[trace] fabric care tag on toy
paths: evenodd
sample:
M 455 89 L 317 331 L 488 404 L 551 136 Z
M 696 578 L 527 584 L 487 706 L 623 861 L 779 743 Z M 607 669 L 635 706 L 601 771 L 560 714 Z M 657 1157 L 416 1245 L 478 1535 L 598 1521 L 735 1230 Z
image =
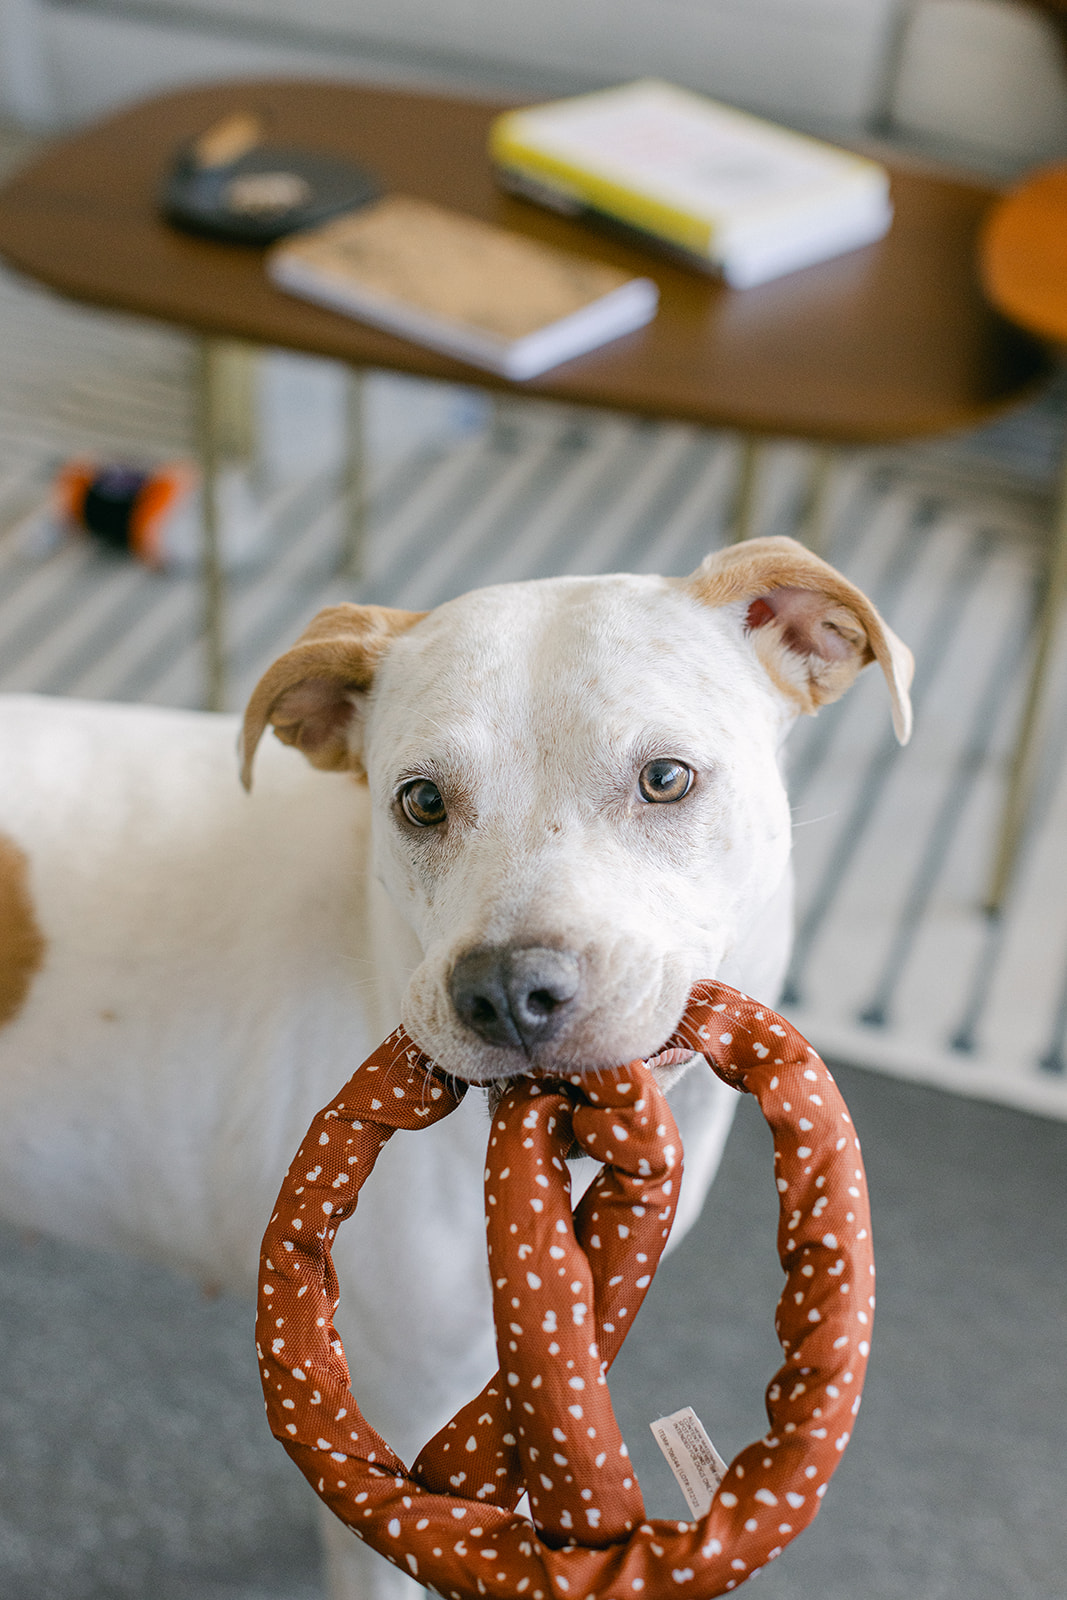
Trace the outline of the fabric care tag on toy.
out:
M 686 1407 L 649 1425 L 695 1517 L 703 1517 L 709 1509 L 715 1494 L 727 1471 L 727 1466 L 718 1453 L 693 1409 Z

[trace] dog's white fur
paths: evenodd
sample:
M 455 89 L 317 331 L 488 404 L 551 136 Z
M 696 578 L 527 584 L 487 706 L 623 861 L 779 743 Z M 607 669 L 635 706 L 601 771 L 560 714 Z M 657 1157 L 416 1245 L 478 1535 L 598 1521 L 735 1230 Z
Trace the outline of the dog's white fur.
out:
M 888 678 L 898 734 L 906 738 L 910 656 L 856 589 L 790 540 L 758 540 L 711 558 L 687 581 L 623 576 L 501 586 L 462 597 L 421 618 L 351 606 L 324 613 L 260 683 L 244 726 L 245 779 L 266 726 L 310 759 L 272 739 L 260 748 L 250 796 L 236 784 L 233 718 L 22 697 L 0 702 L 0 897 L 0 950 L 22 950 L 26 971 L 7 989 L 9 1021 L 0 1028 L 0 1204 L 7 1219 L 88 1243 L 130 1248 L 239 1289 L 252 1287 L 260 1238 L 282 1175 L 310 1117 L 399 1019 L 447 1070 L 480 1083 L 526 1068 L 523 1052 L 479 1037 L 458 1018 L 449 991 L 457 960 L 472 949 L 545 948 L 574 955 L 580 984 L 561 1028 L 529 1051 L 538 1066 L 596 1067 L 655 1054 L 673 1031 L 692 981 L 712 975 L 774 1001 L 790 938 L 790 814 L 777 760 L 794 716 L 838 695 L 874 656 Z M 359 1400 L 408 1459 L 495 1366 L 482 1239 L 485 1096 L 472 1091 L 460 1111 L 429 1132 L 393 1140 L 335 1251 L 342 1287 L 341 1325 Z M 676 1239 L 698 1211 L 729 1125 L 733 1095 L 707 1073 L 691 1072 L 672 1091 L 688 1158 Z M 330 1578 L 335 1595 L 369 1600 L 404 1580 L 333 1523 Z M 648 803 L 637 789 L 643 765 L 671 757 L 694 769 L 691 791 L 672 804 Z M 449 814 L 439 826 L 414 827 L 397 803 L 404 784 L 420 777 L 436 784 Z M 10 858 L 26 864 L 23 898 L 15 893 Z

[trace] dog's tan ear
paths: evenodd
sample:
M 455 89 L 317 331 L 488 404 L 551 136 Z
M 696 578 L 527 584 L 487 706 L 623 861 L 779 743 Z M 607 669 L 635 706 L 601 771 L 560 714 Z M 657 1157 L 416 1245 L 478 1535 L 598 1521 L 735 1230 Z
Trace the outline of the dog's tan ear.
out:
M 743 602 L 746 626 L 758 657 L 778 689 L 806 714 L 840 697 L 851 685 L 862 667 L 877 659 L 889 687 L 894 730 L 902 745 L 910 738 L 912 721 L 909 691 L 914 669 L 912 653 L 884 622 L 871 602 L 835 569 L 789 537 L 771 537 L 744 541 L 713 554 L 681 585 L 703 603 L 714 607 Z
M 250 790 L 254 755 L 267 725 L 271 725 L 280 741 L 298 748 L 315 767 L 325 770 L 363 772 L 358 752 L 353 747 L 352 730 L 359 716 L 361 699 L 371 687 L 378 664 L 396 638 L 426 615 L 374 606 L 343 604 L 320 612 L 293 647 L 270 666 L 252 694 L 245 715 L 241 741 L 241 782 Z

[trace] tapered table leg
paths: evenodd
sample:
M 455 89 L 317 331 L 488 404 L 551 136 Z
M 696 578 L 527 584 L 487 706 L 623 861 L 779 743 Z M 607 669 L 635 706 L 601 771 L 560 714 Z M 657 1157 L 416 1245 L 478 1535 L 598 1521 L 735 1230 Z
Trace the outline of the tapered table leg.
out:
M 222 458 L 221 415 L 224 409 L 224 341 L 203 338 L 198 353 L 198 443 L 202 481 L 203 541 L 201 571 L 202 618 L 205 671 L 205 709 L 217 711 L 223 709 L 225 694 L 224 598 L 220 549 L 219 477 Z
M 986 910 L 999 913 L 1011 884 L 1023 831 L 1028 818 L 1039 765 L 1041 744 L 1038 738 L 1047 691 L 1048 673 L 1067 590 L 1067 465 L 1065 461 L 1036 629 L 1033 658 L 1025 703 L 1013 753 L 992 874 L 986 898 Z
M 824 557 L 829 544 L 829 499 L 837 453 L 830 445 L 811 446 L 807 491 L 798 528 L 798 538 L 815 554 Z
M 740 437 L 737 477 L 728 533 L 730 542 L 741 542 L 753 536 L 756 528 L 756 514 L 762 456 L 762 441 L 753 435 L 745 434 Z
M 366 431 L 366 374 L 362 368 L 348 367 L 346 371 L 345 396 L 345 460 L 343 490 L 343 524 L 340 568 L 343 574 L 356 580 L 364 574 L 368 521 L 368 501 Z
M 205 707 L 210 710 L 223 710 L 226 692 L 225 591 L 221 550 L 223 532 L 219 487 L 223 467 L 237 463 L 250 472 L 256 454 L 257 436 L 254 397 L 255 371 L 259 353 L 257 346 L 207 335 L 200 340 L 197 367 L 197 433 L 202 483 L 203 537 L 201 577 L 203 638 L 205 657 Z

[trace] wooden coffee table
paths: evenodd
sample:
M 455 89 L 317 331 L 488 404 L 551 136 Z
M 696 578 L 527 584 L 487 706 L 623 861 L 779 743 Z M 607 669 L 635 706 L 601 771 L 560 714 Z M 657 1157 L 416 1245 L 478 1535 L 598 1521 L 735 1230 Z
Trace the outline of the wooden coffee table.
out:
M 162 223 L 156 210 L 162 177 L 178 147 L 232 110 L 252 107 L 267 117 L 270 138 L 357 158 L 395 189 L 434 199 L 540 239 L 579 249 L 657 279 L 662 308 L 652 325 L 521 385 L 524 394 L 737 430 L 747 438 L 790 436 L 828 444 L 890 442 L 968 426 L 1009 405 L 1046 372 L 1046 357 L 1039 343 L 994 312 L 982 295 L 975 268 L 975 239 L 994 194 L 985 186 L 900 165 L 892 167 L 896 218 L 885 241 L 755 289 L 735 291 L 601 231 L 581 226 L 498 191 L 488 166 L 485 136 L 496 105 L 331 83 L 286 81 L 228 84 L 171 93 L 128 109 L 54 144 L 0 190 L 0 253 L 10 264 L 76 300 L 157 318 L 203 336 L 204 459 L 210 489 L 216 457 L 220 342 L 236 339 L 320 354 L 360 368 L 384 368 L 515 392 L 506 381 L 277 291 L 265 278 L 258 251 L 191 238 Z M 206 607 L 212 703 L 218 703 L 222 670 L 221 596 L 213 511 L 208 509 Z

